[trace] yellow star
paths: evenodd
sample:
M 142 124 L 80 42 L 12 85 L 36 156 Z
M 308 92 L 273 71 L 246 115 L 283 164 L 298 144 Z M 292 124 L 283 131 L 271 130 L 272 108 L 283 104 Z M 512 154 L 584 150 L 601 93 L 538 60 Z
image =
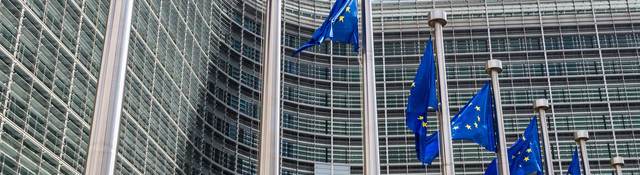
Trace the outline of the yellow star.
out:
M 411 85 L 411 87 L 415 87 L 415 82 L 412 82 Z
M 423 116 L 419 116 L 418 119 L 419 120 L 423 120 L 425 118 Z
M 481 120 L 479 115 L 478 117 L 477 115 L 477 121 L 479 122 Z
M 339 20 L 340 22 L 344 22 L 344 16 L 339 16 Z
M 350 12 L 350 6 L 347 6 L 345 10 L 346 12 Z
M 530 159 L 529 158 L 528 156 L 524 158 L 525 163 L 526 162 Z
M 480 111 L 481 108 L 479 106 L 475 106 L 475 110 L 478 111 Z
M 512 159 L 515 159 L 516 156 L 514 155 L 512 155 Z
M 470 130 L 471 128 L 471 127 L 468 123 L 465 127 Z
M 453 129 L 456 130 L 460 128 L 458 126 L 454 126 Z
M 422 126 L 425 127 L 427 127 L 427 123 L 426 122 L 422 122 Z
M 474 123 L 475 128 L 478 128 L 478 124 L 476 123 Z
M 528 152 L 526 153 L 531 153 L 532 151 L 532 149 L 530 148 L 526 150 Z

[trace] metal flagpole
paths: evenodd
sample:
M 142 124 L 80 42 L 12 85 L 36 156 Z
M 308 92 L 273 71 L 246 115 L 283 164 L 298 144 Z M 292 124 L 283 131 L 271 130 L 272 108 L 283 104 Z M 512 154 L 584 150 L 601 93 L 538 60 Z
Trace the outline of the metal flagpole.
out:
M 551 149 L 549 136 L 547 120 L 546 115 L 546 111 L 549 107 L 549 105 L 547 99 L 538 99 L 536 100 L 535 100 L 533 105 L 534 111 L 538 112 L 539 119 L 541 124 L 542 130 L 544 149 L 545 158 L 546 174 L 549 175 L 554 175 L 554 171 L 553 166 Z
M 436 9 L 436 10 L 431 11 L 430 18 L 428 22 L 431 27 L 434 28 L 436 54 L 437 60 L 438 82 L 440 102 L 440 108 L 438 114 L 439 129 L 440 149 L 440 153 L 441 173 L 447 175 L 455 175 L 453 159 L 452 142 L 450 123 L 451 118 L 449 111 L 449 105 L 446 75 L 446 71 L 443 40 L 443 28 L 447 23 L 447 15 L 445 11 Z
M 280 104 L 281 92 L 280 88 L 281 80 L 281 9 L 281 0 L 268 0 L 266 6 L 265 35 L 262 58 L 263 68 L 262 108 L 261 125 L 261 139 L 260 144 L 259 173 L 262 175 L 275 175 L 279 174 L 280 162 Z
M 589 166 L 589 162 L 586 145 L 586 141 L 589 139 L 588 132 L 589 131 L 583 130 L 578 130 L 580 131 L 576 131 L 574 134 L 575 141 L 579 144 L 580 150 L 580 155 L 582 160 L 582 164 L 584 168 L 585 175 L 591 175 L 590 167 Z
M 371 175 L 378 175 L 380 171 L 378 131 L 376 95 L 375 68 L 373 45 L 372 9 L 371 0 L 361 0 L 362 8 L 362 25 L 364 36 L 362 39 L 364 45 L 360 62 L 362 69 L 361 71 L 363 75 L 362 81 L 363 97 L 362 96 L 363 104 L 363 128 L 364 140 L 363 144 L 364 164 L 364 174 Z
M 616 175 L 622 175 L 622 167 L 624 164 L 624 159 L 622 157 L 618 156 L 611 158 L 611 164 L 613 167 L 616 173 Z
M 118 138 L 124 92 L 125 77 L 128 51 L 128 46 L 131 28 L 132 9 L 134 0 L 113 0 L 110 7 L 106 32 L 100 73 L 96 97 L 94 114 L 91 128 L 89 149 L 85 169 L 85 174 L 94 175 L 113 174 L 116 158 Z
M 502 71 L 502 64 L 500 60 L 494 59 L 489 59 L 486 64 L 486 71 L 491 77 L 492 90 L 495 108 L 495 117 L 497 125 L 498 143 L 497 147 L 498 147 L 497 157 L 498 157 L 498 168 L 501 175 L 509 175 L 509 168 L 507 156 L 506 141 L 504 125 L 504 120 L 502 108 L 501 103 L 501 98 L 499 82 L 498 74 Z

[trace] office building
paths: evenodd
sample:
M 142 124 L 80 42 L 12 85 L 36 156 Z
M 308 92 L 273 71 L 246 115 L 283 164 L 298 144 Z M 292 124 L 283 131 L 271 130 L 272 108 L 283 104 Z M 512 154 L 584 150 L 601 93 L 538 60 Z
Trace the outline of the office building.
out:
M 453 115 L 488 78 L 483 65 L 490 58 L 503 60 L 504 71 L 500 74 L 508 144 L 522 133 L 533 113 L 533 99 L 548 98 L 553 107 L 548 111 L 550 136 L 556 173 L 565 172 L 571 159 L 574 130 L 589 130 L 591 138 L 588 143 L 592 174 L 611 174 L 610 157 L 617 155 L 625 157 L 624 173 L 640 172 L 640 116 L 640 2 L 633 0 L 543 0 L 531 1 L 499 0 L 435 1 L 413 0 L 373 0 L 374 48 L 376 67 L 381 174 L 438 174 L 439 163 L 425 167 L 415 159 L 413 135 L 405 126 L 404 111 L 409 89 L 426 41 L 431 35 L 427 23 L 429 10 L 436 8 L 446 10 L 450 15 L 444 33 L 451 110 Z M 177 1 L 139 0 L 134 2 L 123 107 L 115 171 L 120 174 L 257 174 L 260 134 L 261 55 L 265 0 L 185 0 Z M 109 8 L 108 0 L 0 0 L 0 174 L 83 174 L 85 165 Z M 282 174 L 308 174 L 332 172 L 339 174 L 362 174 L 362 135 L 360 70 L 357 53 L 351 52 L 351 46 L 337 43 L 313 47 L 295 57 L 290 56 L 293 50 L 306 40 L 327 15 L 333 1 L 283 0 L 282 125 L 281 158 Z M 495 155 L 470 142 L 454 141 L 454 159 L 457 174 L 481 174 Z M 437 129 L 436 115 L 430 114 L 430 131 Z

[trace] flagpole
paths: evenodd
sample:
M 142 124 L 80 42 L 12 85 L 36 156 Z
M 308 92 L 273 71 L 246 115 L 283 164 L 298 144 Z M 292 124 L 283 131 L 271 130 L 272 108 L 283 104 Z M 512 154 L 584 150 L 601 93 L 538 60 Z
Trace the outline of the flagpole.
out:
M 584 130 L 578 130 L 580 131 L 576 131 L 574 134 L 575 141 L 579 144 L 580 150 L 580 155 L 582 160 L 582 164 L 584 169 L 585 175 L 591 175 L 591 173 L 589 165 L 589 160 L 586 147 L 586 142 L 589 138 L 588 133 L 588 131 Z
M 622 175 L 622 167 L 624 164 L 624 159 L 622 157 L 618 156 L 611 158 L 611 164 L 613 167 L 616 173 L 616 175 Z
M 546 111 L 549 107 L 549 105 L 547 99 L 537 99 L 536 101 L 535 99 L 533 106 L 535 111 L 539 112 L 538 113 L 539 118 L 542 130 L 544 149 L 545 158 L 546 174 L 549 175 L 554 175 L 554 171 L 553 166 L 551 149 L 549 135 L 546 115 Z
M 431 11 L 430 18 L 428 22 L 431 27 L 434 28 L 435 41 L 434 45 L 436 50 L 439 94 L 440 100 L 440 108 L 438 114 L 439 129 L 440 149 L 441 157 L 440 155 L 441 173 L 447 175 L 451 175 L 455 174 L 454 168 L 452 146 L 452 139 L 451 135 L 449 105 L 447 85 L 446 74 L 443 39 L 443 28 L 447 23 L 447 15 L 445 11 L 436 9 Z
M 504 120 L 501 102 L 501 98 L 499 82 L 498 74 L 502 71 L 502 64 L 500 60 L 494 59 L 489 59 L 486 64 L 486 72 L 490 74 L 491 80 L 493 97 L 494 101 L 495 109 L 495 117 L 497 125 L 498 144 L 497 146 L 498 150 L 497 155 L 498 159 L 497 159 L 499 174 L 504 175 L 509 175 L 509 168 L 507 156 L 506 141 L 504 124 Z
M 104 48 L 102 56 L 101 68 L 96 95 L 95 106 L 90 132 L 88 154 L 85 166 L 85 174 L 98 175 L 106 175 L 113 174 L 116 161 L 117 148 L 120 122 L 122 113 L 127 60 L 128 56 L 128 46 L 131 30 L 131 23 L 134 0 L 122 0 L 120 1 L 111 1 L 105 35 Z
M 361 71 L 363 75 L 361 88 L 363 89 L 362 99 L 363 101 L 363 128 L 364 140 L 363 144 L 364 164 L 364 174 L 371 175 L 378 175 L 380 171 L 378 134 L 376 93 L 375 72 L 375 67 L 373 47 L 372 7 L 371 0 L 361 0 L 362 7 L 362 25 L 364 36 L 362 39 L 364 45 L 360 62 L 362 70 Z
M 263 66 L 263 77 L 262 100 L 261 130 L 259 166 L 259 171 L 260 175 L 275 175 L 279 174 L 280 162 L 280 102 L 281 92 L 280 93 L 281 74 L 281 0 L 268 0 L 266 6 L 266 23 L 262 60 Z

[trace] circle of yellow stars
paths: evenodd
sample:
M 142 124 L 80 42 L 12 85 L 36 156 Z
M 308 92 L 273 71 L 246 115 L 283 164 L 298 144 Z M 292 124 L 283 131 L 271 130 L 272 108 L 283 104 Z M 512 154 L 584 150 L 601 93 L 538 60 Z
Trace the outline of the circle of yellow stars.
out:
M 482 121 L 481 120 L 480 116 L 478 114 L 477 119 L 477 121 L 473 123 L 473 126 L 469 124 L 466 124 L 465 127 L 467 130 L 471 130 L 473 128 L 471 127 L 477 128 L 479 127 L 478 122 Z M 476 111 L 481 111 L 481 107 L 476 105 L 474 108 Z M 453 129 L 456 130 L 460 128 L 458 126 L 454 126 Z M 472 105 L 471 102 L 470 105 Z

